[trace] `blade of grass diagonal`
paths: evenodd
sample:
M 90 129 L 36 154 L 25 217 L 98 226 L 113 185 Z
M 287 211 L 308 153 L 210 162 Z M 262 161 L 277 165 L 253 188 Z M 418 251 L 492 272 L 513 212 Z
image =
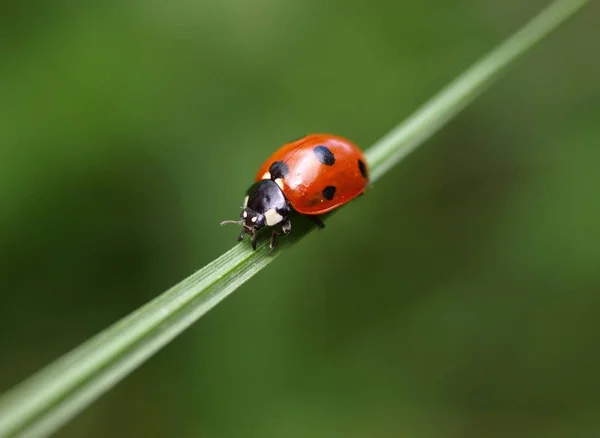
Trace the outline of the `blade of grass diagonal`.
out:
M 311 227 L 297 227 L 274 254 L 269 254 L 268 243 L 263 242 L 254 253 L 246 243 L 240 243 L 209 264 L 142 307 L 21 383 L 0 398 L 0 437 L 19 436 L 41 437 L 50 435 L 107 391 L 236 289 L 309 232 Z M 408 118 L 366 151 L 373 180 L 377 180 L 411 152 L 436 132 L 505 71 L 516 59 L 586 4 L 590 0 L 557 0 L 512 36 L 456 79 Z
M 43 415 L 27 428 L 27 436 L 47 436 L 92 402 L 155 352 L 179 334 L 266 265 L 269 260 L 268 251 L 262 251 L 258 256 L 252 256 L 252 251 L 240 244 L 222 256 L 122 321 L 80 347 L 32 379 L 27 396 L 32 401 L 42 401 L 49 396 L 59 397 L 52 410 L 52 415 Z M 79 369 L 94 368 L 99 370 L 81 378 L 87 379 L 78 385 L 69 371 L 74 365 Z M 50 376 L 54 376 L 56 386 L 46 388 L 48 392 L 40 393 L 41 388 L 34 379 L 45 379 Z M 154 324 L 149 324 L 145 321 L 129 321 L 132 316 L 152 312 L 155 316 Z M 213 270 L 221 268 L 225 274 L 217 278 L 212 275 Z M 61 394 L 54 394 L 55 388 L 65 387 Z M 197 288 L 202 288 L 202 294 L 195 293 Z
M 488 87 L 522 55 L 590 1 L 588 0 L 556 1 L 542 11 L 521 29 L 515 33 L 489 54 L 473 65 L 427 102 L 402 123 L 383 137 L 366 152 L 368 161 L 373 167 L 372 175 L 375 180 L 385 173 L 435 133 Z

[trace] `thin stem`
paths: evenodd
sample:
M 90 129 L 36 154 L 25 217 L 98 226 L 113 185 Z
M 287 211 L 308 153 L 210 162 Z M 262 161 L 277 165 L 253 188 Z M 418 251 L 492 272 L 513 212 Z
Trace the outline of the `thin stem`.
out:
M 590 0 L 567 0 L 556 1 L 548 6 L 522 28 L 468 69 L 422 106 L 407 119 L 373 145 L 366 153 L 369 162 L 373 167 L 372 176 L 375 180 L 380 177 L 435 133 L 488 87 L 499 76 L 522 55 L 585 5 Z

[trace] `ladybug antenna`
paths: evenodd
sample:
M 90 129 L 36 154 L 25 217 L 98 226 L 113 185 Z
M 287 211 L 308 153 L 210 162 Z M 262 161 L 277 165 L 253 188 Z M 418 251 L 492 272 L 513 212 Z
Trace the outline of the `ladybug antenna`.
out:
M 225 224 L 235 224 L 242 225 L 242 221 L 240 220 L 236 221 L 234 220 L 225 220 L 227 221 L 223 221 L 219 224 L 222 226 Z

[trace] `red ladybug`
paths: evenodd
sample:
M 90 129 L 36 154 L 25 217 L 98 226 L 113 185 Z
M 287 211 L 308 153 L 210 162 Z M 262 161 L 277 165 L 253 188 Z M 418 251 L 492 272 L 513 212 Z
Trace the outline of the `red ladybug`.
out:
M 240 216 L 241 221 L 225 221 L 220 224 L 235 223 L 243 226 L 237 240 L 241 241 L 245 234 L 251 235 L 252 248 L 256 250 L 256 241 L 257 231 L 265 227 L 274 227 L 272 234 L 270 247 L 275 248 L 277 235 L 288 234 L 291 230 L 290 214 L 292 210 L 311 218 L 320 228 L 325 227 L 318 215 L 328 212 L 346 203 L 365 192 L 369 181 L 369 172 L 366 160 L 361 150 L 349 140 L 331 134 L 310 134 L 296 141 L 285 144 L 263 163 L 256 175 L 254 184 L 248 189 Z

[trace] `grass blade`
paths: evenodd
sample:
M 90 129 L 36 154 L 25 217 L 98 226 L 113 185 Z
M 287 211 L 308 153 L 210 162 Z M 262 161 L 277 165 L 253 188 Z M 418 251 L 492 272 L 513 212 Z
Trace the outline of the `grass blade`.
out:
M 541 12 L 522 28 L 506 40 L 499 46 L 473 65 L 415 112 L 407 119 L 382 138 L 366 152 L 369 163 L 373 166 L 372 175 L 376 180 L 436 132 L 480 94 L 511 65 L 523 54 L 586 4 L 588 0 L 560 0 L 553 3 Z
M 31 377 L 0 398 L 0 436 L 48 436 L 59 428 L 136 368 L 288 248 L 308 233 L 311 226 L 296 226 L 293 234 L 282 241 L 279 251 L 269 255 L 266 241 L 254 253 L 246 242 L 239 244 L 183 281 Z M 512 36 L 451 83 L 410 117 L 366 151 L 373 181 L 379 178 L 436 132 L 487 87 L 519 57 L 588 2 L 590 0 L 557 0 Z

